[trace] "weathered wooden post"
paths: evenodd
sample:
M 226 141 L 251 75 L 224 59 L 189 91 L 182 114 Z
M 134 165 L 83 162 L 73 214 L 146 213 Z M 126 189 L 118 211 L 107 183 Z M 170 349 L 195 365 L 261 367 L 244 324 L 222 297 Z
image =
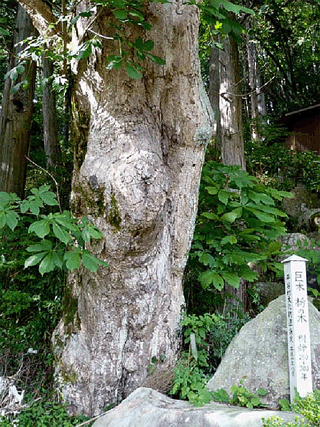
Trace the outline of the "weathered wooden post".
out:
M 295 394 L 295 387 L 301 397 L 305 397 L 307 393 L 312 392 L 311 356 L 310 343 L 309 317 L 308 308 L 307 287 L 306 274 L 306 265 L 307 259 L 294 255 L 283 261 L 284 265 L 284 269 L 286 293 L 286 306 L 287 318 L 288 340 L 289 373 L 290 381 L 290 399 L 292 404 Z

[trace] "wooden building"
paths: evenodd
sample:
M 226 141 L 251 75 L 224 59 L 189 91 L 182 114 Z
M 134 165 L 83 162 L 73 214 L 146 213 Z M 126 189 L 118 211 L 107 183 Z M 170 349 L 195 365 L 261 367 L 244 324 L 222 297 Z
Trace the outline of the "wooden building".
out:
M 288 113 L 281 119 L 281 123 L 285 124 L 290 132 L 290 136 L 286 139 L 286 144 L 291 150 L 300 151 L 314 151 L 320 154 L 320 104 L 318 104 L 313 106 Z

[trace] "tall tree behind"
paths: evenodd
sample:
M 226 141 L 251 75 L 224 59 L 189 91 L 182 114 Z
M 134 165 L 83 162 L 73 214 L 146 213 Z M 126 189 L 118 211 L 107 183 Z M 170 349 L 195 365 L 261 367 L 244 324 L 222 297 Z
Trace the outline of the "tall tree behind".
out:
M 247 61 L 248 77 L 250 96 L 250 117 L 252 122 L 251 129 L 251 136 L 254 141 L 261 138 L 259 131 L 259 123 L 262 117 L 266 115 L 266 109 L 264 93 L 261 90 L 261 77 L 259 68 L 257 47 L 255 41 L 251 39 L 250 32 L 252 25 L 252 17 L 248 16 L 246 23 L 246 27 L 247 31 L 246 36 L 246 43 Z
M 36 72 L 36 63 L 29 61 L 24 64 L 25 69 L 14 82 L 14 85 L 21 83 L 20 87 L 15 93 L 11 93 L 13 85 L 12 79 L 8 77 L 5 83 L 2 106 L 0 117 L 0 191 L 14 192 L 22 198 L 24 192 L 27 164 L 26 157 L 29 147 L 34 91 Z M 13 50 L 10 58 L 8 70 L 13 70 L 17 64 L 19 53 L 25 48 L 20 44 L 16 44 L 30 36 L 36 35 L 36 31 L 28 15 L 23 8 L 19 5 L 17 13 L 16 27 L 13 40 Z M 27 83 L 22 84 L 23 80 Z
M 44 148 L 46 156 L 46 162 L 47 168 L 53 167 L 57 163 L 60 154 L 59 145 L 59 140 L 56 105 L 56 95 L 53 86 L 52 81 L 54 70 L 54 66 L 52 60 L 49 59 L 46 54 L 43 54 L 42 59 L 43 94 L 43 121 L 44 143 Z
M 222 40 L 223 50 L 214 46 L 211 52 L 209 70 L 210 74 L 209 93 L 209 98 L 215 114 L 216 122 L 216 140 L 221 148 L 221 161 L 226 165 L 238 165 L 245 170 L 244 144 L 244 140 L 242 116 L 242 108 L 240 68 L 239 60 L 238 47 L 233 38 L 228 35 Z M 238 289 L 226 283 L 224 290 L 227 296 L 227 305 L 235 307 L 240 300 L 244 308 L 246 305 L 246 284 L 242 280 Z
M 223 40 L 223 49 L 218 49 L 215 45 L 212 49 L 209 68 L 210 72 L 209 97 L 215 113 L 217 123 L 216 134 L 216 138 L 217 142 L 221 148 L 221 154 L 222 162 L 227 165 L 238 165 L 245 169 L 244 145 L 244 141 L 242 117 L 241 82 L 238 49 L 237 44 L 231 36 L 226 36 Z

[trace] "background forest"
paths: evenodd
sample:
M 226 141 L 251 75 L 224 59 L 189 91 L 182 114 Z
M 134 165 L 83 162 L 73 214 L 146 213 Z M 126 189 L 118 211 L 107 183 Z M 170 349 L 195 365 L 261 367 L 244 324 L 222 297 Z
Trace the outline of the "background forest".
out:
M 307 226 L 283 212 L 282 202 L 297 185 L 303 184 L 319 207 L 320 177 L 320 157 L 315 151 L 293 151 L 284 143 L 290 135 L 285 118 L 287 113 L 319 105 L 320 45 L 320 10 L 318 1 L 246 0 L 238 3 L 244 10 L 230 9 L 221 18 L 208 16 L 210 5 L 204 4 L 200 29 L 199 52 L 203 80 L 215 114 L 215 135 L 208 147 L 200 185 L 199 208 L 194 237 L 184 277 L 186 314 L 182 324 L 185 338 L 184 347 L 175 380 L 167 379 L 167 392 L 177 397 L 203 402 L 207 399 L 203 385 L 216 369 L 226 348 L 241 326 L 265 307 L 258 283 L 280 280 L 282 273 L 279 257 L 282 245 L 277 238 L 287 233 L 310 232 Z M 79 51 L 66 53 L 66 46 L 55 46 L 53 53 L 46 48 L 53 40 L 43 41 L 29 22 L 26 26 L 27 16 L 14 0 L 2 0 L 0 7 L 0 90 L 2 108 L 0 112 L 0 163 L 9 159 L 16 136 L 3 130 L 10 99 L 18 111 L 22 98 L 29 106 L 15 131 L 21 136 L 11 178 L 0 170 L 0 191 L 16 194 L 27 202 L 17 222 L 5 212 L 9 204 L 17 208 L 16 200 L 0 196 L 0 377 L 11 378 L 20 391 L 24 390 L 24 402 L 33 402 L 20 416 L 20 425 L 27 426 L 41 419 L 44 425 L 75 425 L 85 419 L 68 417 L 64 407 L 57 404 L 53 384 L 53 352 L 51 348 L 51 335 L 65 307 L 69 305 L 65 284 L 67 272 L 79 266 L 80 255 L 44 263 L 46 248 L 37 249 L 37 237 L 47 237 L 51 248 L 64 242 L 65 236 L 53 227 L 51 233 L 41 233 L 39 222 L 30 233 L 30 226 L 40 212 L 48 218 L 70 209 L 70 193 L 74 156 L 70 130 L 71 100 L 69 82 L 69 60 L 71 56 L 80 60 L 92 54 L 90 44 L 84 45 Z M 98 238 L 100 233 L 83 222 L 79 230 L 71 230 L 76 238 Z M 299 254 L 310 258 L 310 271 L 317 276 L 318 253 L 302 246 Z M 64 15 L 69 4 L 63 0 L 48 2 L 54 13 Z M 81 251 L 82 262 L 93 271 L 99 264 Z M 197 359 L 189 347 L 192 333 L 196 339 Z M 138 78 L 139 69 L 127 67 L 129 77 Z M 5 396 L 0 394 L 0 409 L 6 405 Z M 150 369 L 160 364 L 161 360 L 151 360 Z M 139 46 L 144 53 L 149 52 L 149 46 Z M 117 68 L 116 63 L 111 61 L 109 68 Z M 154 61 L 161 65 L 161 58 L 154 57 Z

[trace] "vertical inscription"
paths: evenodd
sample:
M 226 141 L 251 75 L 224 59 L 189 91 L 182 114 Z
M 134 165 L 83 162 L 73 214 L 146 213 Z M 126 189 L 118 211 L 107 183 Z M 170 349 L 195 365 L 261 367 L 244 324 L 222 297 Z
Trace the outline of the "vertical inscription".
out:
M 308 306 L 306 274 L 306 259 L 294 255 L 283 261 L 284 265 L 284 269 L 286 292 L 286 310 L 287 316 L 288 348 L 289 371 L 290 383 L 290 398 L 292 403 L 294 397 L 296 388 L 301 397 L 305 397 L 307 393 L 312 392 L 311 357 Z

